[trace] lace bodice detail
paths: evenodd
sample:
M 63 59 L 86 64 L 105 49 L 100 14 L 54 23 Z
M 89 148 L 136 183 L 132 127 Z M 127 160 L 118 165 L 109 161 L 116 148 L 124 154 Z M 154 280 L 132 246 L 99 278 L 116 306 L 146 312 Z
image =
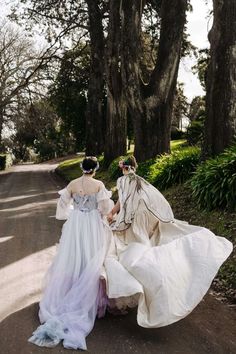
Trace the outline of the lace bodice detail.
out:
M 97 193 L 89 195 L 84 195 L 82 196 L 78 194 L 74 194 L 73 197 L 73 205 L 75 210 L 78 209 L 81 211 L 86 212 L 88 212 L 98 208 L 97 197 Z

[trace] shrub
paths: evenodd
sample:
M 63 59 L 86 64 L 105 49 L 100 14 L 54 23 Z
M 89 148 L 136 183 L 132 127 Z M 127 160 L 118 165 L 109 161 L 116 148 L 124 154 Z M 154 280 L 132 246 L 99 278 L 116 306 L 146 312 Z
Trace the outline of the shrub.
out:
M 129 155 L 125 156 L 121 156 L 112 161 L 108 169 L 108 172 L 111 179 L 116 179 L 122 176 L 122 171 L 118 165 L 120 160 L 127 159 Z M 146 179 L 148 179 L 149 174 L 150 170 L 150 167 L 155 163 L 155 159 L 151 159 L 144 162 L 138 163 L 137 174 L 141 176 Z
M 12 158 L 10 154 L 0 154 L 0 170 L 4 170 L 12 165 Z
M 217 208 L 226 208 L 232 210 L 236 209 L 235 197 L 236 195 L 236 145 L 227 150 L 216 158 L 210 159 L 200 166 L 199 167 L 191 181 L 191 185 L 193 192 L 193 196 L 200 207 L 209 210 Z
M 111 179 L 116 179 L 122 176 L 122 171 L 119 166 L 119 161 L 127 158 L 129 156 L 120 156 L 113 160 L 109 166 L 108 171 L 109 175 Z
M 173 130 L 171 132 L 171 140 L 175 140 L 184 139 L 186 135 L 186 133 L 181 130 L 177 129 Z
M 0 170 L 4 170 L 6 166 L 6 155 L 0 155 Z
M 186 133 L 186 138 L 189 145 L 192 145 L 201 144 L 203 140 L 204 128 L 204 123 L 205 117 L 203 116 L 201 116 L 197 119 L 192 121 L 188 127 Z
M 80 166 L 81 160 L 82 162 L 83 157 L 77 157 L 79 158 L 69 159 L 64 161 L 60 163 L 56 169 L 56 173 L 63 177 L 67 182 L 68 182 L 81 176 L 82 172 Z
M 170 148 L 171 148 L 171 152 L 175 151 L 176 150 L 182 150 L 182 149 L 187 147 L 190 145 L 188 145 L 186 140 L 185 139 L 181 139 L 179 140 L 175 140 L 171 141 Z
M 150 170 L 152 165 L 155 164 L 156 160 L 157 159 L 151 159 L 149 160 L 148 160 L 144 162 L 142 162 L 138 164 L 137 173 L 138 175 L 148 180 L 149 180 L 150 176 Z
M 183 183 L 192 176 L 192 174 L 196 169 L 200 161 L 200 149 L 196 147 L 189 147 L 178 151 L 175 151 L 171 154 L 162 155 L 157 161 L 150 169 L 149 181 L 161 190 L 163 190 L 173 185 Z

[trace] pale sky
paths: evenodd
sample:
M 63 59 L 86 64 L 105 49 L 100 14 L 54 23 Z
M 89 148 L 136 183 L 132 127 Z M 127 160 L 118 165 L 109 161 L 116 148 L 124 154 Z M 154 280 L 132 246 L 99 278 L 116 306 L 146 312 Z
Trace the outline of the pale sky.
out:
M 190 35 L 190 39 L 193 44 L 200 49 L 204 48 L 209 47 L 209 43 L 207 37 L 207 33 L 208 33 L 212 23 L 212 19 L 207 18 L 209 11 L 212 7 L 212 1 L 208 1 L 208 3 L 206 6 L 205 0 L 190 0 L 193 7 L 193 12 L 188 14 L 188 26 L 188 32 Z M 197 76 L 191 73 L 191 67 L 197 62 L 192 58 L 186 58 L 180 63 L 179 75 L 178 80 L 184 83 L 184 91 L 186 96 L 188 97 L 189 101 L 195 96 L 204 94 Z M 11 4 L 15 2 L 15 0 L 0 0 L 0 18 L 4 18 L 9 11 L 9 6 L 6 4 Z
M 209 12 L 212 8 L 212 4 L 211 1 L 206 5 L 204 0 L 190 0 L 193 7 L 193 12 L 189 13 L 187 18 L 188 22 L 187 26 L 190 37 L 191 43 L 200 49 L 205 48 L 209 46 L 207 35 L 212 25 L 212 16 L 209 20 Z M 191 72 L 191 68 L 195 63 L 197 61 L 192 58 L 185 58 L 181 63 L 179 71 L 179 75 L 178 80 L 184 82 L 185 90 L 184 89 L 185 94 L 188 98 L 190 100 L 195 96 L 204 94 L 201 86 L 197 76 Z

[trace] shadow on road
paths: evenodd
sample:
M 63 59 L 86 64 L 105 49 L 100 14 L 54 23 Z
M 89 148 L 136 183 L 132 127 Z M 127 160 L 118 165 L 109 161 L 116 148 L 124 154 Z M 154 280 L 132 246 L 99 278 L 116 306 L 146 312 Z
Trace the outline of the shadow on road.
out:
M 46 171 L 30 171 L 16 172 L 0 176 L 0 218 L 1 222 L 0 229 L 0 268 L 4 267 L 25 257 L 55 244 L 60 238 L 62 222 L 55 220 L 55 215 L 56 201 L 58 197 L 56 189 L 60 189 L 56 185 L 52 183 L 52 179 Z
M 235 331 L 233 329 L 233 320 L 228 324 L 226 332 L 222 320 L 221 315 L 228 315 L 224 311 L 219 315 L 217 312 L 213 318 L 209 313 L 216 305 L 215 300 L 208 296 L 207 300 L 200 305 L 191 315 L 177 323 L 169 326 L 157 329 L 146 329 L 138 326 L 136 322 L 136 309 L 131 310 L 128 315 L 115 317 L 109 314 L 104 318 L 96 321 L 95 326 L 92 332 L 88 337 L 87 342 L 89 353 L 96 354 L 150 354 L 154 353 L 167 354 L 204 354 L 208 353 L 215 354 L 234 354 L 236 347 L 232 340 Z M 74 354 L 79 352 L 72 350 L 69 352 L 60 345 L 53 349 L 41 348 L 27 342 L 32 332 L 39 324 L 37 318 L 38 304 L 32 304 L 32 305 L 11 315 L 0 324 L 1 349 L 2 353 L 17 354 L 26 354 L 31 353 L 35 354 L 46 353 L 55 354 L 64 353 L 69 353 Z M 217 335 L 212 329 L 217 325 Z
M 0 174 L 0 320 L 20 309 L 25 307 L 33 302 L 38 301 L 41 295 L 42 280 L 48 268 L 55 253 L 55 245 L 60 238 L 62 222 L 56 221 L 55 216 L 56 202 L 58 197 L 57 190 L 61 188 L 57 181 L 52 178 L 51 172 L 53 168 L 46 165 L 24 165 L 12 168 L 11 172 L 6 174 Z

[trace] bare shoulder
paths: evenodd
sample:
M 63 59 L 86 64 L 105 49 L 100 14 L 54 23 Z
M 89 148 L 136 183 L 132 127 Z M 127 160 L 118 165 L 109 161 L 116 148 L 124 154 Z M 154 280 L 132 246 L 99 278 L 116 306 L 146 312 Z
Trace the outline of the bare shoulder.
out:
M 95 183 L 96 183 L 99 190 L 99 191 L 105 187 L 104 183 L 102 181 L 94 179 Z
M 78 183 L 80 181 L 81 177 L 80 177 L 78 178 L 77 178 L 73 180 L 67 185 L 67 189 L 71 192 L 73 192 L 74 188 Z

